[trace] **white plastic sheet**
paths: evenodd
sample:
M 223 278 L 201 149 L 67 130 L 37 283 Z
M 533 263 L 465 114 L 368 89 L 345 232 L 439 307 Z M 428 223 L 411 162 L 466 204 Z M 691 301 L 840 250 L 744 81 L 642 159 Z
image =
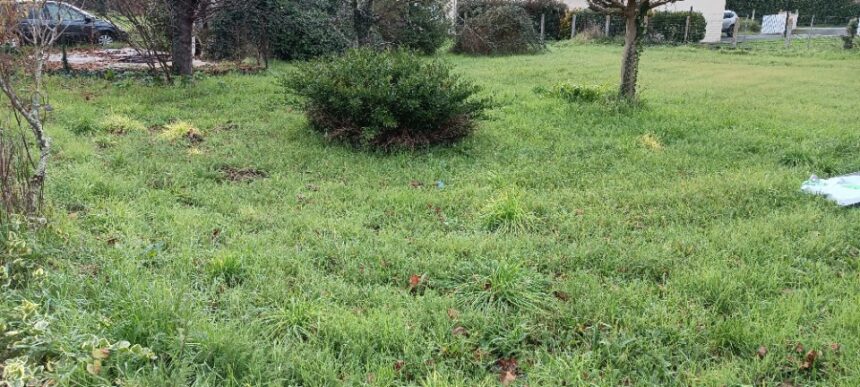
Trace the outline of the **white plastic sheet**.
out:
M 810 179 L 803 183 L 801 190 L 807 193 L 824 196 L 830 200 L 835 202 L 841 206 L 852 206 L 860 204 L 860 173 L 856 174 L 836 177 L 829 179 L 821 179 L 813 175 Z

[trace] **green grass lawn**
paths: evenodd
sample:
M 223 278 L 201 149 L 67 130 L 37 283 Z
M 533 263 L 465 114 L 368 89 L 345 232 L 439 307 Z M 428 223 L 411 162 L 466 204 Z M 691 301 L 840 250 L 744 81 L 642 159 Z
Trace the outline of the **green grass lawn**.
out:
M 860 170 L 860 55 L 827 49 L 726 51 L 687 47 L 648 48 L 640 70 L 644 108 L 619 110 L 597 105 L 571 105 L 534 92 L 564 80 L 588 84 L 617 83 L 620 46 L 558 45 L 538 56 L 483 58 L 445 56 L 463 75 L 478 82 L 498 104 L 474 136 L 451 147 L 385 155 L 358 151 L 327 142 L 307 127 L 301 112 L 286 107 L 278 79 L 289 67 L 280 63 L 264 74 L 208 77 L 191 86 L 163 88 L 128 82 L 53 77 L 55 150 L 48 190 L 53 232 L 46 294 L 34 297 L 53 315 L 52 329 L 70 337 L 90 334 L 150 347 L 159 359 L 142 368 L 119 364 L 96 378 L 79 368 L 60 384 L 85 385 L 122 381 L 128 385 L 498 385 L 501 360 L 516 359 L 518 385 L 571 385 L 860 385 L 860 213 L 799 192 L 800 184 L 814 172 L 823 177 Z M 165 136 L 163 126 L 177 122 L 198 128 L 205 140 L 198 145 Z M 97 132 L 107 118 L 129 131 L 122 135 Z M 801 364 L 809 350 L 821 351 L 810 368 Z

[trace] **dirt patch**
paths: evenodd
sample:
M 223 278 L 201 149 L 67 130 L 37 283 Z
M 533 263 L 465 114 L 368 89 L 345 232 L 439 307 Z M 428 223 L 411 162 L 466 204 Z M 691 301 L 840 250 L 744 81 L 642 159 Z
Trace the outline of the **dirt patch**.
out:
M 238 168 L 227 166 L 219 168 L 219 172 L 222 174 L 222 178 L 224 181 L 235 182 L 250 182 L 255 180 L 267 178 L 268 176 L 267 172 L 258 169 L 250 168 Z
M 142 55 L 132 48 L 107 49 L 96 47 L 80 47 L 67 50 L 67 61 L 72 73 L 79 74 L 100 74 L 107 71 L 122 72 L 138 72 L 149 71 L 150 63 L 158 65 L 154 58 Z M 211 75 L 219 75 L 231 73 L 254 74 L 262 70 L 262 66 L 238 62 L 212 62 L 195 59 L 192 64 L 197 71 Z M 58 52 L 50 55 L 47 64 L 48 71 L 53 72 L 65 71 L 63 64 L 62 54 Z M 166 57 L 168 53 L 160 53 Z M 167 65 L 172 64 L 168 60 Z
M 213 131 L 220 132 L 228 132 L 233 131 L 239 129 L 239 125 L 232 122 L 233 121 L 228 121 L 225 123 L 217 126 L 213 128 Z
M 110 69 L 115 70 L 144 70 L 149 69 L 149 63 L 156 63 L 153 58 L 142 55 L 132 48 L 108 49 L 90 47 L 92 48 L 76 48 L 71 50 L 67 50 L 67 61 L 72 70 L 77 71 L 90 71 Z M 58 70 L 63 68 L 62 53 L 56 53 L 49 56 L 48 67 L 51 70 Z M 194 60 L 193 64 L 195 68 L 205 68 L 215 65 L 212 63 L 199 60 Z

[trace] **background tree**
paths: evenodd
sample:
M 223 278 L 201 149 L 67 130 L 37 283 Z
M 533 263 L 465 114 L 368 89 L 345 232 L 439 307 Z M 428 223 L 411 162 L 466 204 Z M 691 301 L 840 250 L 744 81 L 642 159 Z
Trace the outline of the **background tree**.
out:
M 372 42 L 371 30 L 377 20 L 374 11 L 374 0 L 351 0 L 351 6 L 353 14 L 353 26 L 356 36 L 357 42 L 359 46 L 369 46 Z
M 452 25 L 449 16 L 449 7 L 448 0 L 412 0 L 408 1 L 396 0 L 376 0 L 373 11 L 375 16 L 374 31 L 385 45 L 406 48 L 430 55 L 436 52 L 449 38 Z
M 621 72 L 620 96 L 630 101 L 635 101 L 638 78 L 639 59 L 642 49 L 642 39 L 645 34 L 645 18 L 650 10 L 663 5 L 680 1 L 678 0 L 587 0 L 591 9 L 600 13 L 622 15 L 626 20 L 625 26 L 626 30 L 622 61 Z
M 193 75 L 193 59 L 194 55 L 192 51 L 194 32 L 194 25 L 198 18 L 205 13 L 210 2 L 206 0 L 165 0 L 170 16 L 172 72 L 176 75 L 187 76 Z

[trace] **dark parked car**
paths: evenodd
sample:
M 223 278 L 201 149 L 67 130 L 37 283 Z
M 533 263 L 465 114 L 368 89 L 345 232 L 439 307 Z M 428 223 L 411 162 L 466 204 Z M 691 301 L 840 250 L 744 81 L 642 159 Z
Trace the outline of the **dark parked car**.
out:
M 127 39 L 128 35 L 113 23 L 98 18 L 92 14 L 67 3 L 56 1 L 46 1 L 40 10 L 29 2 L 19 2 L 17 6 L 22 7 L 21 11 L 20 30 L 25 37 L 30 35 L 34 26 L 45 26 L 49 28 L 55 28 L 61 32 L 60 40 L 64 42 L 89 43 L 96 43 L 104 46 Z

